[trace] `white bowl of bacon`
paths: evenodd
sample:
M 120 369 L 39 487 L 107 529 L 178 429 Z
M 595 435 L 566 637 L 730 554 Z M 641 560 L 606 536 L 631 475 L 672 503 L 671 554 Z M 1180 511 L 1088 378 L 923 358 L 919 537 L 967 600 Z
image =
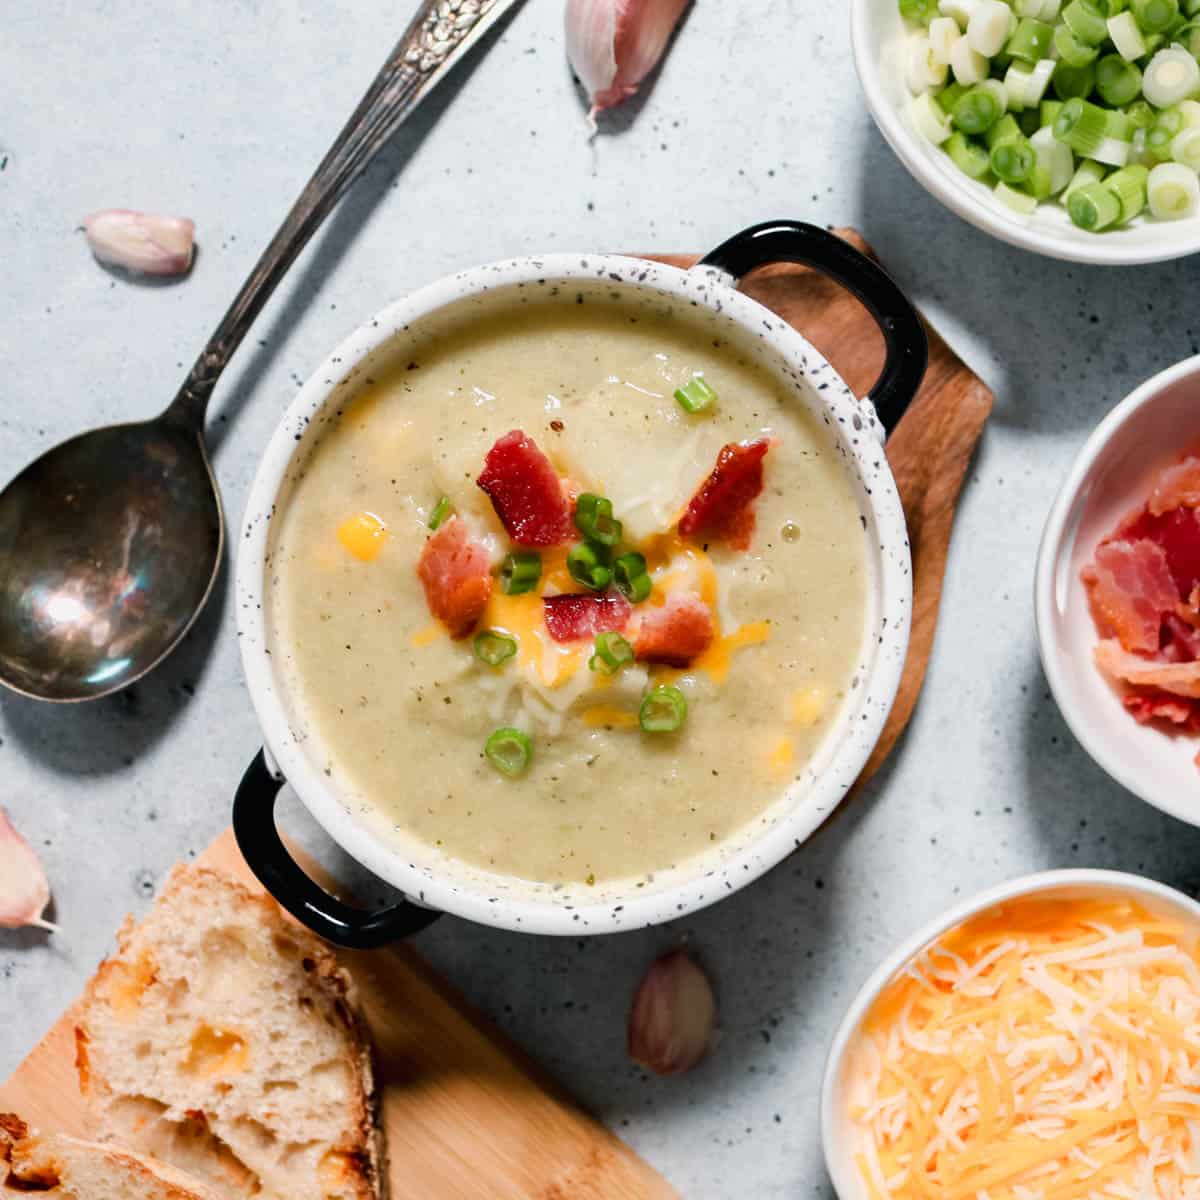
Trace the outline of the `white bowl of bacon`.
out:
M 909 938 L 873 973 L 853 1002 L 833 1040 L 821 1100 L 822 1140 L 827 1166 L 840 1200 L 913 1200 L 932 1197 L 1082 1198 L 1091 1196 L 1184 1200 L 1200 1190 L 1200 1094 L 1195 1085 L 1200 1046 L 1200 905 L 1167 886 L 1135 876 L 1096 869 L 1044 872 L 1002 884 L 956 906 Z
M 1200 356 L 1163 371 L 1137 389 L 1110 413 L 1084 445 L 1049 515 L 1040 549 L 1036 577 L 1036 615 L 1042 662 L 1052 691 L 1069 727 L 1090 755 L 1116 780 L 1154 806 L 1190 824 L 1200 825 L 1200 449 Z

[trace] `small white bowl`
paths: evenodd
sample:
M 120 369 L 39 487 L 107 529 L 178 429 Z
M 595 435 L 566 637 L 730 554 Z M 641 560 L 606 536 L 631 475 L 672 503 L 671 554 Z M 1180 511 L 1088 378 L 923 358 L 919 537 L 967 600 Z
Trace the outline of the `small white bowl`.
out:
M 1051 870 L 1026 876 L 989 889 L 957 905 L 907 939 L 873 972 L 856 996 L 834 1036 L 824 1074 L 821 1101 L 821 1137 L 826 1166 L 839 1200 L 869 1200 L 855 1164 L 856 1142 L 854 1126 L 848 1115 L 849 1050 L 880 993 L 919 953 L 953 927 L 1000 903 L 1031 895 L 1073 897 L 1107 894 L 1131 895 L 1149 910 L 1193 925 L 1200 937 L 1200 905 L 1171 887 L 1131 874 L 1093 869 Z
M 856 67 L 870 111 L 880 131 L 915 179 L 951 210 L 975 226 L 1012 245 L 1054 258 L 1099 265 L 1131 265 L 1175 259 L 1200 251 L 1200 216 L 1172 222 L 1137 217 L 1128 227 L 1096 234 L 1074 227 L 1062 206 L 1053 202 L 1041 204 L 1032 216 L 1019 216 L 996 199 L 989 188 L 963 175 L 941 150 L 915 131 L 907 115 L 909 94 L 905 81 L 905 50 L 909 31 L 900 15 L 896 0 L 851 0 L 852 42 Z
M 1035 584 L 1035 613 L 1042 664 L 1056 702 L 1077 740 L 1109 775 L 1150 804 L 1190 824 L 1200 826 L 1200 770 L 1194 760 L 1200 748 L 1200 737 L 1170 735 L 1154 725 L 1139 726 L 1123 707 L 1119 693 L 1093 663 L 1093 650 L 1099 639 L 1080 574 L 1098 544 L 1150 490 L 1150 477 L 1195 444 L 1200 434 L 1200 359 L 1199 355 L 1166 370 L 1144 383 L 1111 411 L 1083 446 L 1047 518 L 1038 557 Z

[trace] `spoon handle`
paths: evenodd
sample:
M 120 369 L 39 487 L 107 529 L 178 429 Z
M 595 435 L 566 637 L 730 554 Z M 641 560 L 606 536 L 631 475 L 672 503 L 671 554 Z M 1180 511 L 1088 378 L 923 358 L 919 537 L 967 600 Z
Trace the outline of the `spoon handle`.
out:
M 167 412 L 171 416 L 202 432 L 206 406 L 217 380 L 261 310 L 293 262 L 339 200 L 404 121 L 459 60 L 504 13 L 522 0 L 424 0 L 420 9 L 290 211 L 197 360 Z

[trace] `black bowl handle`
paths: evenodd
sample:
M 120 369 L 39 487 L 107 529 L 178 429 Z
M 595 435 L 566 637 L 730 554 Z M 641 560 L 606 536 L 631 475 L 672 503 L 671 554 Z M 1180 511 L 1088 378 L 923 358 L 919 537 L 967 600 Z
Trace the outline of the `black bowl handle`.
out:
M 286 848 L 275 825 L 274 806 L 284 780 L 272 774 L 261 750 L 248 768 L 237 789 L 233 810 L 233 826 L 239 849 L 250 868 L 269 893 L 300 922 L 332 944 L 355 949 L 370 949 L 404 938 L 421 930 L 441 916 L 441 912 L 405 902 L 372 912 L 355 909 L 330 896 L 299 867 Z
M 854 294 L 863 303 L 881 329 L 887 346 L 884 367 L 868 396 L 886 433 L 891 434 L 920 388 L 927 365 L 928 343 L 919 314 L 883 268 L 838 236 L 812 224 L 790 221 L 776 221 L 760 224 L 738 233 L 701 259 L 699 265 L 716 267 L 739 280 L 754 269 L 774 262 L 787 261 L 818 269 Z

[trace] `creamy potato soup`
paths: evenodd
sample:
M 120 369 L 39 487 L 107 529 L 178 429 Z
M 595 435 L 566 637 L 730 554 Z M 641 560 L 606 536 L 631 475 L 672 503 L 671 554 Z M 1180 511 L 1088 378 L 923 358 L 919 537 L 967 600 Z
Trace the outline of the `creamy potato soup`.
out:
M 652 877 L 735 838 L 801 780 L 842 708 L 863 657 L 872 566 L 851 471 L 820 419 L 807 414 L 789 386 L 753 363 L 735 328 L 701 310 L 637 292 L 563 286 L 466 301 L 399 341 L 395 360 L 355 378 L 284 490 L 271 545 L 268 615 L 275 661 L 285 673 L 296 720 L 330 756 L 319 765 L 397 831 L 475 869 L 544 884 L 597 885 Z

